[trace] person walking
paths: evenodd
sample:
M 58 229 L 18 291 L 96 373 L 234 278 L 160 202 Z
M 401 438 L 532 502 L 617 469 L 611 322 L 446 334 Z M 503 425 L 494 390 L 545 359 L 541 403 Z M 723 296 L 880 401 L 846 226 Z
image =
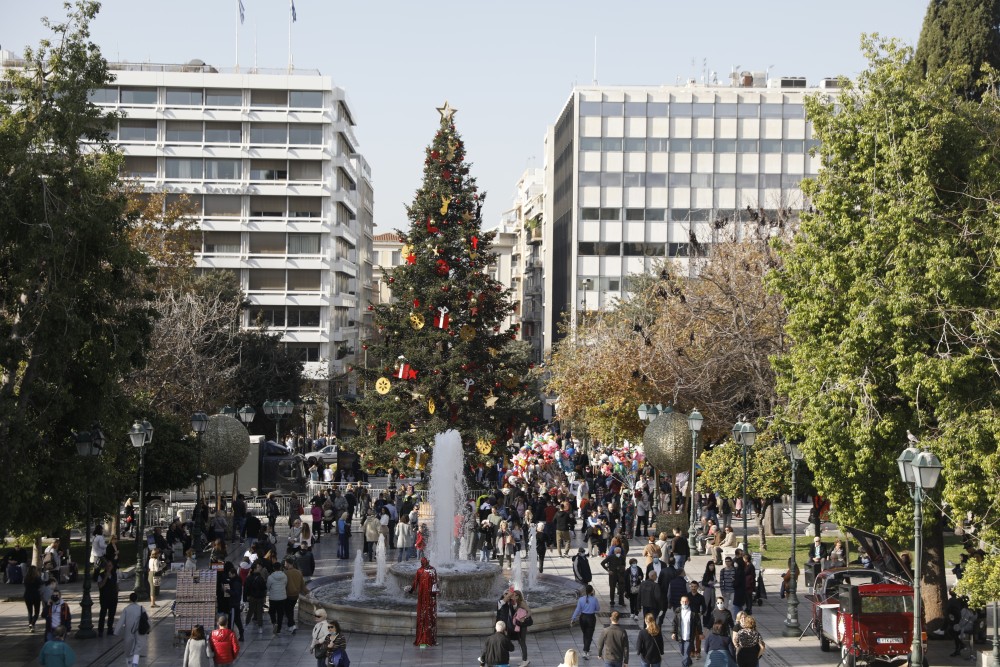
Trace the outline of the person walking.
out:
M 529 661 L 527 655 L 527 644 L 526 640 L 527 628 L 533 623 L 530 610 L 521 591 L 514 591 L 514 612 L 512 616 L 513 628 L 513 633 L 512 638 L 516 637 L 519 643 L 521 650 L 522 660 L 519 667 L 529 667 Z
M 343 667 L 344 663 L 349 661 L 346 648 L 347 644 L 346 638 L 343 634 L 338 621 L 334 620 L 328 620 L 328 627 L 329 635 L 327 644 L 328 652 L 328 664 L 334 667 Z
M 574 578 L 577 582 L 586 585 L 591 583 L 592 579 L 592 574 L 587 553 L 585 548 L 581 547 L 576 555 L 571 558 L 572 562 Z
M 140 619 L 146 613 L 143 607 L 137 602 L 138 598 L 136 592 L 130 592 L 129 597 L 129 603 L 123 610 L 120 616 L 115 630 L 116 634 L 122 637 L 126 663 L 136 667 L 139 663 L 140 655 L 143 651 L 145 642 L 144 635 L 139 634 Z
M 295 620 L 295 607 L 301 594 L 309 591 L 305 583 L 303 575 L 296 567 L 294 559 L 286 558 L 284 562 L 284 569 L 287 580 L 286 588 L 285 614 L 289 631 L 294 635 L 298 629 Z
M 679 607 L 674 610 L 672 639 L 678 642 L 678 648 L 682 657 L 681 663 L 682 667 L 690 667 L 692 663 L 692 656 L 697 637 L 701 632 L 701 616 L 690 607 L 689 598 L 686 594 L 681 598 Z
M 640 609 L 644 619 L 649 614 L 653 614 L 654 618 L 658 616 L 664 607 L 664 602 L 661 590 L 657 580 L 657 575 L 655 571 L 648 571 L 646 578 L 639 586 L 639 591 L 638 596 Z
M 98 638 L 104 635 L 105 621 L 109 636 L 113 634 L 113 630 L 119 595 L 119 578 L 117 569 L 113 561 L 107 560 L 104 568 L 97 576 L 98 595 L 99 601 Z
M 630 651 L 629 639 L 625 630 L 619 626 L 620 615 L 618 611 L 612 611 L 610 615 L 610 626 L 605 630 L 597 645 L 598 657 L 604 660 L 606 667 L 622 667 L 627 662 Z
M 596 616 L 600 611 L 599 601 L 594 594 L 594 588 L 588 583 L 585 588 L 585 595 L 579 598 L 570 622 L 571 627 L 575 622 L 579 621 L 583 636 L 584 651 L 582 656 L 588 661 L 590 657 L 590 649 L 596 627 Z
M 229 626 L 238 629 L 239 642 L 244 640 L 244 625 L 242 620 L 241 609 L 244 585 L 236 566 L 232 561 L 226 561 L 223 573 L 219 576 L 223 577 L 224 589 L 227 598 L 225 605 L 220 605 L 220 610 L 228 610 L 229 620 Z
M 160 557 L 160 549 L 154 548 L 151 552 L 148 561 L 148 579 L 150 595 L 150 608 L 157 608 L 156 599 L 158 595 L 161 582 L 161 572 L 163 568 L 163 562 Z
M 54 630 L 58 627 L 63 627 L 67 633 L 71 630 L 71 615 L 69 605 L 61 597 L 60 591 L 56 588 L 50 593 L 49 602 L 44 614 L 46 625 L 46 641 L 52 641 L 54 634 Z
M 44 667 L 70 667 L 75 664 L 76 660 L 75 652 L 65 641 L 66 629 L 60 626 L 56 628 L 53 634 L 53 638 L 44 644 L 38 658 L 39 663 Z
M 645 625 L 639 632 L 637 642 L 637 651 L 642 667 L 659 667 L 664 654 L 664 644 L 660 629 L 656 622 L 654 614 L 650 613 L 644 616 Z
M 278 505 L 273 492 L 267 494 L 265 502 L 265 512 L 268 522 L 268 532 L 273 534 L 276 525 L 276 521 L 280 513 Z
M 248 606 L 245 623 L 248 628 L 252 621 L 256 619 L 258 635 L 262 635 L 263 613 L 264 602 L 267 595 L 267 584 L 263 573 L 264 565 L 258 560 L 248 577 L 244 587 L 244 591 Z
M 730 630 L 722 618 L 715 618 L 711 630 L 706 636 L 702 647 L 706 662 L 706 667 L 728 667 L 736 662 L 735 648 L 731 637 Z M 728 614 L 729 610 L 723 610 Z
M 228 615 L 220 614 L 216 621 L 216 628 L 211 634 L 208 641 L 213 655 L 215 665 L 228 665 L 234 663 L 239 654 L 240 645 L 236 636 L 228 627 Z
M 479 659 L 479 663 L 485 667 L 498 667 L 509 666 L 510 658 L 510 652 L 514 650 L 514 645 L 511 641 L 506 632 L 506 625 L 504 621 L 496 621 L 494 626 L 496 631 L 485 641 L 483 650 Z
M 738 667 L 758 667 L 760 658 L 764 654 L 766 647 L 764 642 L 757 630 L 756 620 L 752 615 L 744 614 L 740 630 L 733 636 L 733 644 L 736 650 L 736 660 Z
M 273 636 L 279 636 L 281 633 L 282 624 L 285 614 L 285 605 L 287 598 L 287 575 L 280 567 L 271 572 L 266 579 L 267 594 L 269 601 L 268 611 L 272 625 Z
M 27 611 L 29 632 L 34 632 L 34 627 L 39 617 L 41 609 L 41 591 L 42 583 L 40 573 L 35 565 L 29 566 L 25 577 L 23 583 L 24 590 L 23 597 Z
M 351 526 L 351 521 L 349 513 L 345 511 L 337 522 L 338 540 L 338 557 L 343 560 L 349 559 L 350 550 Z
M 211 657 L 211 651 L 202 625 L 195 625 L 192 630 L 189 638 L 185 645 L 182 667 L 211 667 L 212 662 Z

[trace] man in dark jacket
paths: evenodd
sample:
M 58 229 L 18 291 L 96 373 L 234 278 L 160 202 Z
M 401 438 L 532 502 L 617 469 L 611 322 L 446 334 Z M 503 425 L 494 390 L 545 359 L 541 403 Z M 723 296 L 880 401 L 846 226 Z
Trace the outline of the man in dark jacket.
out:
M 601 561 L 601 567 L 608 573 L 610 593 L 610 606 L 613 610 L 615 606 L 615 596 L 617 588 L 618 605 L 624 606 L 624 593 L 627 585 L 626 576 L 626 563 L 625 558 L 622 554 L 621 548 L 616 546 L 608 556 Z
M 676 609 L 681 603 L 682 597 L 686 596 L 688 591 L 688 585 L 683 575 L 683 569 L 669 582 L 666 601 L 669 608 Z
M 589 584 L 592 580 L 592 574 L 585 548 L 581 547 L 576 555 L 572 559 L 574 577 L 576 581 L 582 584 Z
M 681 598 L 681 604 L 674 612 L 672 639 L 678 642 L 682 659 L 681 663 L 682 667 L 690 667 L 692 663 L 691 655 L 694 651 L 694 644 L 698 635 L 702 634 L 702 626 L 700 614 L 694 613 L 689 604 L 689 599 L 686 595 Z
M 629 657 L 629 639 L 625 630 L 620 627 L 619 622 L 620 616 L 618 611 L 612 611 L 610 617 L 610 625 L 603 633 L 598 643 L 597 650 L 599 658 L 603 659 L 607 667 L 622 667 Z
M 655 572 L 648 572 L 645 580 L 640 584 L 638 596 L 643 619 L 648 612 L 657 617 L 663 608 L 663 600 L 659 586 L 657 582 L 657 576 Z
M 504 621 L 497 621 L 495 624 L 495 633 L 486 640 L 483 651 L 479 659 L 480 665 L 485 665 L 485 667 L 494 667 L 498 665 L 509 665 L 510 659 L 510 652 L 514 650 L 514 645 L 508 637 L 506 633 L 506 625 Z

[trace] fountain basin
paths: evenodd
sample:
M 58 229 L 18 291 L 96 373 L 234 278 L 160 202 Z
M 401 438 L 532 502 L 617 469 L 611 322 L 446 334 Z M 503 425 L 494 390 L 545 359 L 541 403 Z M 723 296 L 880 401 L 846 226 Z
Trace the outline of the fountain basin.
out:
M 489 600 L 498 595 L 504 584 L 500 577 L 501 573 L 501 566 L 494 562 L 459 561 L 435 568 L 438 574 L 439 602 L 450 601 Z M 414 560 L 394 564 L 389 567 L 388 573 L 400 591 L 411 584 L 420 563 Z
M 374 586 L 369 579 L 365 586 L 367 600 L 351 601 L 346 598 L 353 575 L 349 572 L 325 577 L 314 578 L 309 582 L 310 592 L 300 597 L 299 604 L 308 614 L 319 608 L 325 608 L 329 618 L 337 620 L 344 631 L 397 636 L 416 636 L 416 596 L 400 594 L 393 582 L 387 587 Z M 538 576 L 539 590 L 528 590 L 526 595 L 534 620 L 530 633 L 566 627 L 577 602 L 580 589 L 576 582 L 568 578 L 545 574 Z M 477 600 L 441 600 L 438 607 L 438 636 L 485 636 L 492 633 L 496 610 L 496 598 L 491 595 Z M 404 585 L 409 585 L 412 578 L 411 574 Z

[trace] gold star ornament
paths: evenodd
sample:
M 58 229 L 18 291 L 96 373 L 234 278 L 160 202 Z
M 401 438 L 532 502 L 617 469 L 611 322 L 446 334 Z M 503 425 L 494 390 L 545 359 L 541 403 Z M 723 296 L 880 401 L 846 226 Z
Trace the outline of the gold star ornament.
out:
M 446 100 L 444 106 L 436 109 L 440 113 L 441 120 L 452 122 L 454 114 L 458 111 L 451 107 L 449 102 Z

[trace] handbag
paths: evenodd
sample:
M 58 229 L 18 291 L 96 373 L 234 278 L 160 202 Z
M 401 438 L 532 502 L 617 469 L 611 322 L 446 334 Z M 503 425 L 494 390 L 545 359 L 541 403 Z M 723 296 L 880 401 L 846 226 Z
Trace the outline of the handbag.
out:
M 328 653 L 328 645 L 325 639 L 322 643 L 316 644 L 313 648 L 313 653 L 315 658 L 319 659 L 323 659 L 327 657 Z

